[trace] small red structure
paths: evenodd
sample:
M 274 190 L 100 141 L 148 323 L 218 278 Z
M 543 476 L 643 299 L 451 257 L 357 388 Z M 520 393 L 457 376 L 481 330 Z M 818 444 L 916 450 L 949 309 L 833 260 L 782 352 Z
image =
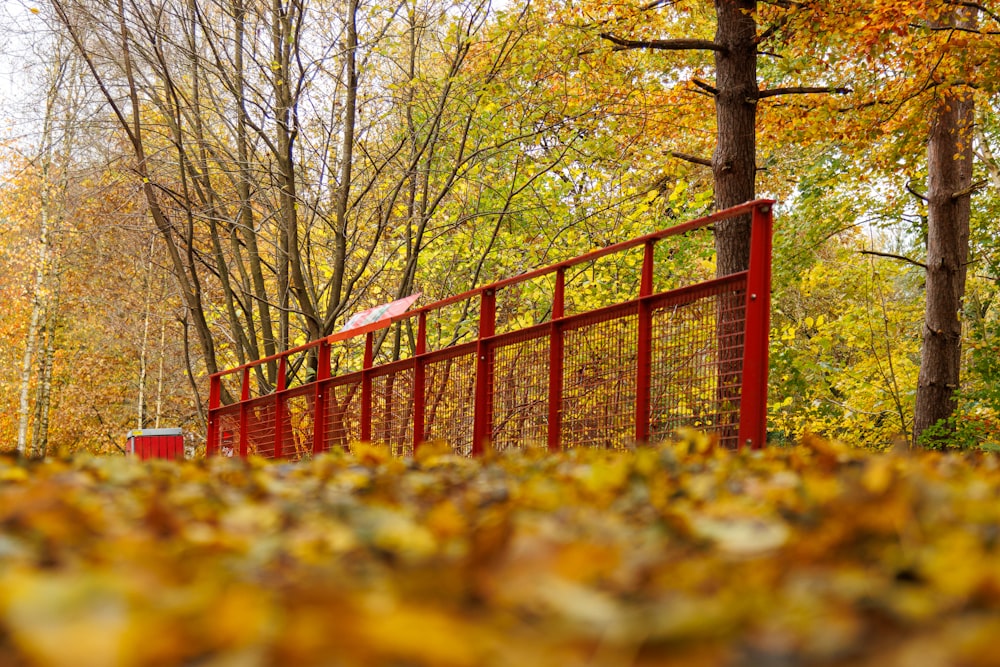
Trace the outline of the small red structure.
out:
M 476 455 L 491 448 L 538 446 L 553 450 L 581 446 L 617 449 L 670 437 L 680 429 L 693 428 L 714 433 L 726 448 L 759 448 L 765 445 L 773 200 L 759 200 L 499 281 L 405 312 L 376 312 L 358 327 L 210 376 L 207 455 L 297 458 L 361 440 L 388 445 L 396 454 L 411 455 L 422 442 L 441 439 L 458 453 Z M 717 276 L 712 226 L 734 217 L 751 223 L 749 270 Z
M 179 460 L 184 458 L 184 440 L 182 428 L 161 428 L 159 429 L 137 429 L 129 432 L 127 439 L 126 456 L 138 456 L 140 460 L 159 459 Z

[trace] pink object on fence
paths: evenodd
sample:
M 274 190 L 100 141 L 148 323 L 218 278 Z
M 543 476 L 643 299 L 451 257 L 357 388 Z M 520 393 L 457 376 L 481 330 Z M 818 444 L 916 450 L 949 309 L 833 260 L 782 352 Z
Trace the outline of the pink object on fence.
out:
M 554 450 L 575 446 L 622 447 L 667 437 L 680 428 L 691 427 L 716 433 L 725 446 L 758 448 L 765 445 L 773 201 L 759 200 L 488 285 L 406 312 L 398 312 L 268 358 L 212 375 L 209 402 L 208 452 L 295 458 L 359 440 L 388 444 L 397 454 L 411 454 L 423 441 L 444 439 L 459 453 L 479 455 L 488 444 L 497 449 L 538 445 Z M 752 218 L 750 269 L 723 277 L 714 276 L 711 225 L 740 215 Z M 390 326 L 399 327 L 400 354 L 394 359 L 375 333 Z M 621 296 L 622 277 L 639 277 L 627 298 Z

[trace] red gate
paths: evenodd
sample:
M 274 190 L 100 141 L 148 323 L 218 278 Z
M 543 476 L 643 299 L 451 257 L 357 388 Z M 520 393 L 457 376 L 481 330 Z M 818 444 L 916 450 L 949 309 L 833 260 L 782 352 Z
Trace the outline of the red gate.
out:
M 692 427 L 716 433 L 725 446 L 759 448 L 765 444 L 771 256 L 772 200 L 758 200 L 722 212 L 481 287 L 368 326 L 338 334 L 211 376 L 207 452 L 211 454 L 297 458 L 361 440 L 387 444 L 399 455 L 411 454 L 422 442 L 441 439 L 463 454 L 478 454 L 491 444 L 495 449 L 537 445 L 555 449 L 571 446 L 624 447 L 669 436 L 679 428 Z M 750 269 L 715 278 L 712 224 L 749 213 L 752 221 Z

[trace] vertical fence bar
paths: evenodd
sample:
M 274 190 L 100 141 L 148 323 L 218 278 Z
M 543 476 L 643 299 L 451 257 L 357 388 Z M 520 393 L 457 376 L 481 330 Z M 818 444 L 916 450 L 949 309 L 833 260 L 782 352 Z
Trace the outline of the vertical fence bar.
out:
M 373 365 L 374 349 L 374 336 L 372 332 L 367 332 L 365 340 L 365 347 L 362 374 L 361 432 L 361 440 L 365 442 L 371 442 L 372 438 L 371 430 L 372 416 L 372 380 L 370 371 Z
M 279 360 L 278 368 L 277 383 L 274 395 L 275 404 L 274 409 L 274 441 L 273 458 L 277 459 L 283 457 L 283 446 L 285 406 L 284 392 L 286 388 L 286 357 L 282 356 Z
M 219 428 L 217 411 L 221 406 L 221 377 L 217 375 L 213 375 L 210 379 L 209 406 L 208 407 L 208 429 L 206 447 L 206 457 L 211 457 L 217 453 L 219 445 L 219 439 L 218 428 Z
M 635 441 L 643 444 L 649 440 L 650 412 L 650 388 L 652 343 L 651 339 L 652 319 L 652 311 L 648 297 L 653 294 L 654 258 L 655 241 L 647 241 L 644 246 L 644 251 L 639 293 L 637 321 L 637 337 L 635 417 Z
M 496 296 L 494 288 L 488 288 L 481 291 L 481 300 L 479 330 L 477 345 L 477 362 L 472 454 L 477 456 L 482 454 L 486 443 L 492 436 L 493 379 L 490 364 L 492 353 L 487 339 L 495 334 L 495 310 Z
M 414 363 L 413 400 L 413 449 L 414 455 L 424 439 L 425 429 L 425 399 L 426 369 L 423 357 L 426 352 L 426 311 L 421 311 L 418 316 L 418 327 Z
M 561 423 L 562 417 L 564 352 L 563 333 L 559 322 L 565 316 L 565 268 L 561 267 L 557 269 L 552 308 L 552 319 L 549 336 L 550 349 L 549 354 L 549 382 L 548 405 L 547 446 L 550 451 L 558 451 L 561 447 Z
M 320 342 L 317 352 L 317 368 L 315 378 L 313 438 L 312 451 L 314 455 L 326 451 L 325 437 L 326 433 L 327 409 L 324 391 L 330 377 L 330 343 L 325 339 Z
M 744 340 L 742 385 L 740 395 L 740 423 L 738 441 L 739 447 L 748 446 L 756 450 L 766 445 L 766 424 L 770 311 L 771 268 L 773 212 L 770 202 L 754 207 L 752 215 L 750 262 L 747 283 L 746 318 Z
M 241 392 L 239 416 L 239 456 L 245 459 L 248 455 L 248 429 L 249 425 L 248 404 L 250 397 L 250 367 L 243 368 L 241 383 Z

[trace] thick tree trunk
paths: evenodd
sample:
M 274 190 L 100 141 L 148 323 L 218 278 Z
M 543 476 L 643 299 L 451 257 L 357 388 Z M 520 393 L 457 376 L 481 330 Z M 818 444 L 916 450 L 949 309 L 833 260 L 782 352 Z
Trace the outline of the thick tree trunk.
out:
M 969 229 L 973 159 L 972 140 L 974 105 L 970 92 L 950 90 L 939 102 L 931 128 L 928 149 L 928 223 L 926 291 L 926 304 L 920 367 L 914 419 L 913 442 L 918 443 L 926 429 L 952 416 L 957 405 L 955 395 L 959 382 L 962 328 L 960 314 L 965 288 L 969 247 Z M 949 426 L 939 435 L 944 435 L 953 429 Z
M 716 209 L 723 209 L 749 201 L 755 198 L 756 149 L 755 138 L 757 86 L 755 0 L 715 0 L 717 19 L 716 43 L 725 49 L 715 52 L 717 137 L 715 150 L 712 159 Z M 717 272 L 720 276 L 744 270 L 748 267 L 750 240 L 750 216 L 720 223 L 716 228 Z
M 966 283 L 973 170 L 973 140 L 975 109 L 971 89 L 953 87 L 945 90 L 936 107 L 930 128 L 928 146 L 928 223 L 925 315 L 913 430 L 913 444 L 929 443 L 929 438 L 922 437 L 927 429 L 941 422 L 944 428 L 930 439 L 937 440 L 947 437 L 955 426 L 946 422 L 958 407 L 955 393 L 959 386 L 962 326 L 960 316 Z M 978 23 L 977 9 L 956 9 L 939 22 L 940 26 L 976 30 Z
M 712 160 L 716 208 L 720 210 L 755 199 L 756 152 L 755 134 L 757 93 L 755 0 L 716 0 L 717 26 L 715 42 L 724 49 L 715 52 L 717 137 Z M 736 444 L 741 393 L 745 296 L 738 293 L 721 295 L 718 306 L 717 335 L 719 350 L 718 403 L 719 411 L 716 417 L 719 437 L 728 445 Z M 717 273 L 719 277 L 746 270 L 749 264 L 751 218 L 747 215 L 717 223 L 715 230 Z

